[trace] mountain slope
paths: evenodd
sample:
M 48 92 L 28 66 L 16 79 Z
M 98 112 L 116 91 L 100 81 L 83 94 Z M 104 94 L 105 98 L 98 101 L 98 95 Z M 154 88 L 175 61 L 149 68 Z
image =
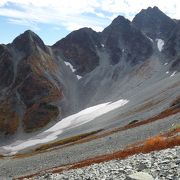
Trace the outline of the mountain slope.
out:
M 120 15 L 106 28 L 102 32 L 98 33 L 89 28 L 83 28 L 73 32 L 50 47 L 45 45 L 41 39 L 36 34 L 29 30 L 25 32 L 15 39 L 11 44 L 5 45 L 0 45 L 0 119 L 0 135 L 3 145 L 14 139 L 25 139 L 51 126 L 61 119 L 78 112 L 86 108 L 100 104 L 109 103 L 110 110 L 103 114 L 97 113 L 96 123 L 86 121 L 82 127 L 82 131 L 93 130 L 95 126 L 102 129 L 111 127 L 122 122 L 113 121 L 122 109 L 118 107 L 118 111 L 114 111 L 115 107 L 111 104 L 124 100 L 129 102 L 124 111 L 125 114 L 135 107 L 145 103 L 148 98 L 152 99 L 156 102 L 162 101 L 158 107 L 151 105 L 151 107 L 127 117 L 119 120 L 123 122 L 128 122 L 132 120 L 136 117 L 142 119 L 149 110 L 153 115 L 168 107 L 169 103 L 162 98 L 173 100 L 178 97 L 179 83 L 177 77 L 180 70 L 179 61 L 179 34 L 180 28 L 177 22 L 168 17 L 156 7 L 143 10 L 134 18 L 132 22 Z M 76 128 L 69 132 L 72 135 L 81 131 L 78 127 L 78 116 L 71 120 Z M 168 86 L 170 80 L 175 86 L 173 95 L 169 95 Z M 163 86 L 163 82 L 167 82 L 167 86 Z M 85 114 L 84 119 L 89 118 Z M 162 95 L 163 91 L 168 94 Z M 65 128 L 68 128 L 63 126 L 58 128 Z M 62 137 L 67 135 L 68 131 Z M 158 92 L 161 88 L 162 92 Z
M 31 31 L 27 31 L 21 35 L 14 40 L 12 44 L 8 44 L 7 46 L 2 46 L 1 69 L 4 69 L 4 66 L 9 66 L 7 73 L 2 78 L 1 93 L 2 91 L 1 99 L 2 117 L 4 121 L 1 120 L 1 124 L 2 132 L 6 134 L 14 134 L 21 125 L 25 131 L 31 131 L 39 128 L 45 125 L 49 122 L 59 114 L 59 110 L 57 106 L 50 104 L 54 101 L 60 100 L 62 97 L 62 91 L 60 86 L 57 86 L 53 76 L 57 75 L 56 74 L 57 68 L 57 63 L 53 61 L 49 51 L 40 38 Z M 20 118 L 23 122 L 21 124 Z M 7 128 L 11 127 L 10 130 Z

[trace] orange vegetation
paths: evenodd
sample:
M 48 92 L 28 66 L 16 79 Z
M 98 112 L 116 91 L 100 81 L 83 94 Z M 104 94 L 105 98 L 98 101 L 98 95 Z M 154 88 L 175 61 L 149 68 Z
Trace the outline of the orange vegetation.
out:
M 67 170 L 85 167 L 95 163 L 99 163 L 109 161 L 115 159 L 123 159 L 129 156 L 131 156 L 135 154 L 144 153 L 148 153 L 152 151 L 160 150 L 173 147 L 178 146 L 180 145 L 180 136 L 177 134 L 180 132 L 180 128 L 177 128 L 172 131 L 152 137 L 143 142 L 140 142 L 135 145 L 128 146 L 128 147 L 123 150 L 109 154 L 104 155 L 96 157 L 89 159 L 76 163 L 60 167 L 55 167 L 51 169 L 43 170 L 43 172 L 56 173 L 63 172 L 61 171 Z M 38 172 L 38 173 L 24 177 L 16 178 L 19 180 L 21 180 L 25 178 L 30 178 L 37 175 L 42 172 Z
M 72 165 L 69 169 L 79 168 L 90 165 L 94 163 L 98 163 L 107 161 L 115 159 L 123 159 L 129 156 L 131 156 L 135 154 L 144 153 L 148 153 L 152 151 L 165 149 L 168 148 L 172 148 L 172 147 L 180 145 L 180 136 L 176 135 L 171 136 L 169 137 L 165 137 L 165 135 L 159 135 L 148 139 L 145 141 L 140 143 L 143 145 L 137 146 L 131 146 L 126 149 L 111 154 L 105 155 L 80 162 Z M 57 169 L 52 172 L 59 172 L 60 169 Z M 179 130 L 180 132 L 180 129 Z
M 172 108 L 169 108 L 163 111 L 157 115 L 154 116 L 145 120 L 139 121 L 135 123 L 131 124 L 129 124 L 123 127 L 117 128 L 114 130 L 113 131 L 113 132 L 122 131 L 133 128 L 143 125 L 148 124 L 161 119 L 165 118 L 180 112 L 180 108 L 170 107 Z
M 58 70 L 57 66 L 58 67 L 56 63 L 55 64 L 55 59 L 53 59 L 46 53 L 41 52 L 41 55 L 39 52 L 35 52 L 30 56 L 28 58 L 28 62 L 30 65 L 34 73 L 38 75 L 38 76 L 42 76 L 46 73 L 45 72 L 53 73 L 57 71 Z M 38 62 L 37 60 L 38 58 Z

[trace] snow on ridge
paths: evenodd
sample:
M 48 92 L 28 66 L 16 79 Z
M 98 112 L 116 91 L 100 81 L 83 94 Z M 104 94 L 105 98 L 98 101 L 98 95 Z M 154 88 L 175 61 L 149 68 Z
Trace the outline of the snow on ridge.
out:
M 163 48 L 164 44 L 164 41 L 161 39 L 156 39 L 157 43 L 158 50 L 161 52 Z
M 73 72 L 77 71 L 76 70 L 71 63 L 64 61 L 65 65 L 70 67 L 71 71 Z M 76 76 L 78 80 L 82 78 L 82 76 L 76 75 Z
M 177 72 L 178 71 L 174 71 L 170 76 L 171 77 L 173 77 Z
M 123 106 L 129 102 L 129 100 L 125 99 L 121 99 L 115 102 L 109 102 L 90 107 L 83 110 L 75 114 L 69 116 L 63 119 L 45 131 L 31 138 L 24 141 L 17 141 L 9 145 L 4 146 L 0 148 L 0 151 L 5 152 L 4 155 L 13 155 L 17 153 L 21 150 L 32 146 L 49 142 L 54 140 L 57 139 L 58 135 L 62 134 L 65 130 L 69 130 L 76 127 L 80 126 L 89 122 L 92 121 L 98 117 L 107 113 L 115 109 L 119 108 Z
M 74 72 L 76 71 L 76 68 L 75 70 L 71 63 L 65 61 L 63 62 L 67 65 L 65 66 L 69 66 L 73 73 Z
M 153 38 L 152 40 L 150 37 L 146 35 L 147 38 L 152 42 L 153 42 Z

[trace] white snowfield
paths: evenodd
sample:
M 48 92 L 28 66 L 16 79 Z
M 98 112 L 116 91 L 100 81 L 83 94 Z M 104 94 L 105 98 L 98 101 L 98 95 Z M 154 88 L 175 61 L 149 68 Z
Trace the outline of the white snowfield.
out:
M 58 135 L 67 130 L 77 127 L 94 120 L 96 118 L 113 110 L 121 107 L 128 103 L 128 100 L 124 99 L 122 99 L 112 103 L 110 102 L 109 102 L 90 107 L 81 111 L 76 114 L 67 117 L 63 119 L 53 126 L 47 130 L 25 141 L 17 141 L 10 145 L 4 146 L 0 148 L 0 152 L 3 151 L 5 155 L 13 155 L 26 148 L 40 144 L 49 142 L 54 140 L 58 138 Z
M 78 80 L 82 78 L 82 76 L 77 75 L 77 78 Z
M 171 75 L 170 77 L 173 77 L 176 73 L 176 71 L 174 71 Z
M 164 44 L 164 41 L 161 39 L 156 39 L 157 43 L 158 50 L 161 52 L 163 48 Z
M 101 47 L 105 47 L 105 45 L 103 44 L 101 44 Z

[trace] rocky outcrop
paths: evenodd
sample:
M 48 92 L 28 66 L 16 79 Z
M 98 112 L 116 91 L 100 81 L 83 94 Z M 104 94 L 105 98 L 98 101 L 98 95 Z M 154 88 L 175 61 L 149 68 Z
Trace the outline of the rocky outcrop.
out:
M 127 62 L 131 64 L 136 64 L 141 61 L 144 61 L 149 58 L 152 54 L 152 44 L 150 40 L 146 37 L 136 28 L 132 25 L 130 21 L 126 19 L 122 16 L 118 16 L 117 18 L 113 20 L 111 24 L 106 28 L 104 30 L 102 33 L 102 39 L 103 43 L 107 49 L 110 54 L 112 64 L 116 64 L 123 59 Z
M 176 22 L 162 12 L 159 8 L 155 6 L 155 7 L 141 10 L 141 12 L 136 15 L 132 22 L 135 26 L 143 32 L 149 37 L 155 40 L 157 38 L 164 39 L 168 38 L 168 37 L 172 31 L 176 26 L 177 25 Z
M 164 46 L 162 46 L 162 53 L 164 57 L 162 59 L 171 63 L 171 66 L 170 71 L 179 71 L 180 69 L 179 49 L 179 34 L 180 28 L 179 21 L 177 20 L 172 19 L 165 14 L 157 7 L 152 7 L 154 8 L 149 7 L 149 8 L 144 10 L 144 9 L 139 13 L 136 15 L 132 22 L 134 26 L 135 26 L 139 29 L 144 33 L 150 38 L 153 40 L 159 40 L 163 42 Z
M 164 56 L 165 54 L 166 59 L 167 59 L 172 63 L 171 66 L 171 70 L 174 71 L 180 71 L 180 52 L 179 54 L 180 50 L 180 25 L 178 25 L 171 33 L 171 34 L 168 38 L 166 44 L 164 45 L 163 52 Z
M 59 112 L 58 107 L 47 103 L 41 103 L 39 104 L 35 104 L 29 108 L 26 112 L 23 120 L 24 124 L 24 129 L 26 132 L 30 132 L 38 130 L 40 128 L 42 128 L 50 122 L 57 118 L 57 117 L 59 114 Z
M 17 133 L 16 132 L 19 126 L 20 121 L 20 117 L 19 116 L 12 107 L 11 103 L 13 102 L 5 102 L 5 101 L 1 103 L 0 108 L 0 133 L 1 131 L 0 135 L 2 135 L 4 133 L 6 135 Z
M 1 81 L 0 85 L 0 89 L 1 87 L 2 89 L 9 86 L 12 83 L 14 75 L 13 66 L 12 58 L 11 54 L 8 50 L 8 48 L 4 45 L 0 45 L 0 83 Z
M 71 33 L 66 37 L 59 41 L 53 45 L 53 49 L 56 51 L 60 51 L 65 58 L 65 61 L 69 62 L 74 66 L 76 70 L 75 73 L 79 75 L 83 75 L 91 71 L 97 66 L 99 65 L 99 58 L 96 51 L 97 47 L 100 47 L 100 38 L 98 33 L 89 28 L 82 28 L 82 29 L 75 31 Z
M 23 34 L 22 34 L 16 38 L 14 40 L 11 45 L 12 46 L 16 49 L 21 52 L 24 52 L 26 56 L 32 55 L 31 54 L 32 52 L 38 48 L 41 48 L 44 52 L 48 52 L 47 48 L 43 42 L 35 33 L 30 30 L 25 31 Z
M 14 40 L 12 44 L 5 45 L 1 45 L 0 50 L 1 57 L 0 55 L 1 64 L 0 62 L 1 84 L 1 107 L 2 111 L 0 113 L 1 119 L 1 123 L 0 127 L 2 133 L 9 134 L 13 134 L 17 131 L 18 127 L 22 126 L 24 130 L 30 132 L 38 129 L 44 126 L 56 118 L 59 114 L 59 107 L 50 104 L 61 99 L 62 97 L 62 92 L 61 87 L 53 82 L 53 75 L 55 76 L 58 67 L 54 59 L 50 55 L 47 48 L 42 41 L 37 35 L 30 31 L 27 31 L 21 35 Z
M 124 180 L 146 180 L 144 179 L 149 180 L 154 180 L 154 178 L 150 175 L 148 173 L 142 172 L 137 172 L 135 173 L 130 175 Z

